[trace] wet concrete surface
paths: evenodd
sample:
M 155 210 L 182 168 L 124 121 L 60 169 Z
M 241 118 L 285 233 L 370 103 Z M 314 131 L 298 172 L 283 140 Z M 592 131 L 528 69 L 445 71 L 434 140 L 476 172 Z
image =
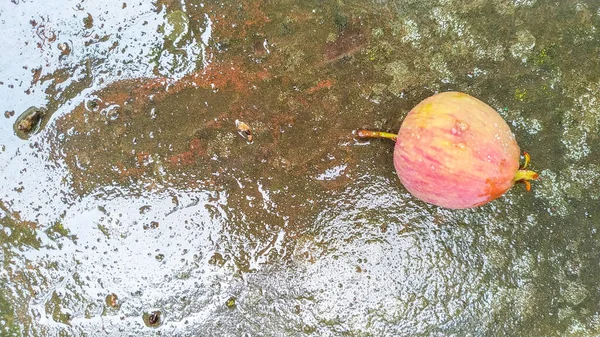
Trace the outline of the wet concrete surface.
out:
M 2 268 L 0 275 L 0 330 L 4 336 L 596 336 L 600 331 L 598 243 L 598 153 L 600 73 L 598 69 L 600 6 L 593 1 L 439 1 L 283 2 L 251 1 L 190 3 L 164 0 L 146 3 L 69 1 L 39 2 L 16 0 L 0 5 L 1 41 L 4 47 L 0 68 L 0 105 L 5 117 L 0 120 L 0 229 Z M 428 205 L 412 197 L 400 184 L 392 165 L 393 144 L 385 141 L 358 141 L 351 132 L 361 127 L 396 132 L 409 109 L 429 95 L 444 90 L 464 91 L 492 105 L 510 125 L 521 147 L 532 155 L 534 168 L 542 177 L 529 194 L 519 185 L 494 202 L 477 209 L 454 211 Z M 45 111 L 29 131 L 17 128 L 31 106 Z M 235 125 L 244 122 L 252 133 L 252 143 Z

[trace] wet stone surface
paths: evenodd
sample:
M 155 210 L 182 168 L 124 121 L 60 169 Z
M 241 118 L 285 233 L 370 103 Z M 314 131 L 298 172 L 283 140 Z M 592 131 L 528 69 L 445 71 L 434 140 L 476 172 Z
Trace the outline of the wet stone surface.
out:
M 600 334 L 598 186 L 600 182 L 599 141 L 600 43 L 600 5 L 593 1 L 387 1 L 331 2 L 254 1 L 210 2 L 170 1 L 109 3 L 104 1 L 74 3 L 60 0 L 44 6 L 24 0 L 0 4 L 0 22 L 5 55 L 0 63 L 0 161 L 0 334 L 4 336 L 257 336 L 595 336 Z M 362 127 L 396 133 L 406 113 L 423 98 L 443 90 L 464 91 L 488 103 L 506 119 L 522 149 L 531 153 L 533 168 L 542 175 L 529 194 L 519 185 L 497 200 L 478 209 L 453 211 L 424 204 L 407 193 L 394 173 L 391 142 L 356 140 L 351 132 Z M 21 123 L 43 106 L 44 113 Z

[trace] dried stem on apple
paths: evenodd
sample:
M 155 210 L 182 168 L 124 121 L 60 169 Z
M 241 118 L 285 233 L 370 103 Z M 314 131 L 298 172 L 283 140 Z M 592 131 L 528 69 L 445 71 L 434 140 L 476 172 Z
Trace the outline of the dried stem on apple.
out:
M 356 133 L 357 137 L 362 138 L 386 138 L 395 141 L 397 140 L 397 134 L 390 133 L 386 132 L 374 131 L 360 129 L 356 131 Z

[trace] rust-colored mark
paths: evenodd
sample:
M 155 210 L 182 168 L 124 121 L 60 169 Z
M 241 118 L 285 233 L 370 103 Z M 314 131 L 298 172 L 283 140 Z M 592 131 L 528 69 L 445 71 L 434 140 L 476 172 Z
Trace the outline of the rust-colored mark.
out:
M 170 164 L 175 165 L 173 166 L 184 165 L 189 165 L 194 163 L 195 162 L 194 157 L 194 153 L 190 151 L 187 151 L 171 157 L 169 159 Z
M 144 170 L 143 168 L 127 168 L 123 162 L 118 162 L 115 164 L 116 166 L 119 174 L 121 178 L 127 178 L 133 176 L 138 176 L 142 174 Z
M 239 4 L 233 5 L 228 9 L 237 11 L 229 17 L 236 19 L 233 25 L 231 20 L 222 15 L 209 14 L 210 19 L 213 23 L 213 29 L 219 32 L 219 38 L 224 39 L 232 39 L 230 38 L 241 39 L 246 38 L 253 31 L 272 21 L 265 13 L 261 7 L 263 6 L 263 1 L 248 1 L 244 0 Z M 207 4 L 206 13 L 221 13 L 228 10 L 221 4 L 213 5 Z
M 258 79 L 262 81 L 265 81 L 270 79 L 271 78 L 271 74 L 266 68 L 256 73 L 257 80 Z
M 198 87 L 210 89 L 224 89 L 229 87 L 237 92 L 244 94 L 249 92 L 249 90 L 258 77 L 256 73 L 248 72 L 244 70 L 244 61 L 238 57 L 233 60 L 228 62 L 214 62 L 210 64 L 200 72 L 196 72 L 186 76 L 182 80 L 175 83 L 169 88 L 169 92 L 163 94 L 172 94 L 189 87 Z M 261 72 L 264 76 L 265 72 Z
M 137 166 L 144 166 L 148 163 L 151 156 L 149 152 L 143 151 L 136 154 L 136 160 Z
M 306 90 L 307 93 L 313 93 L 316 91 L 318 91 L 324 89 L 329 89 L 332 87 L 333 83 L 330 79 L 326 79 L 328 80 L 324 80 L 320 81 L 314 86 Z
M 202 157 L 206 155 L 206 148 L 199 138 L 195 138 L 191 140 L 189 144 L 190 150 L 192 152 L 196 155 L 200 157 Z
M 35 68 L 31 70 L 32 74 L 33 74 L 32 79 L 31 85 L 37 84 L 40 79 L 42 71 L 42 67 L 38 67 L 40 68 Z

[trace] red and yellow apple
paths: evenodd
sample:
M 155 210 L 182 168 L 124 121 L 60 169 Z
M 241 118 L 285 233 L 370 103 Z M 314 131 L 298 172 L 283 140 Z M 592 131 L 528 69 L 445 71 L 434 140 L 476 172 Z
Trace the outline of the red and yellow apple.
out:
M 517 182 L 523 182 L 530 189 L 529 180 L 536 180 L 539 174 L 526 169 L 530 156 L 525 152 L 525 165 L 519 167 L 520 149 L 510 128 L 498 113 L 485 103 L 467 94 L 458 92 L 443 92 L 425 99 L 412 109 L 405 118 L 397 135 L 388 133 L 360 130 L 356 133 L 360 137 L 383 137 L 396 140 L 394 152 L 394 163 L 397 174 L 405 188 L 414 196 L 426 202 L 446 208 L 459 209 L 480 206 L 501 196 Z

